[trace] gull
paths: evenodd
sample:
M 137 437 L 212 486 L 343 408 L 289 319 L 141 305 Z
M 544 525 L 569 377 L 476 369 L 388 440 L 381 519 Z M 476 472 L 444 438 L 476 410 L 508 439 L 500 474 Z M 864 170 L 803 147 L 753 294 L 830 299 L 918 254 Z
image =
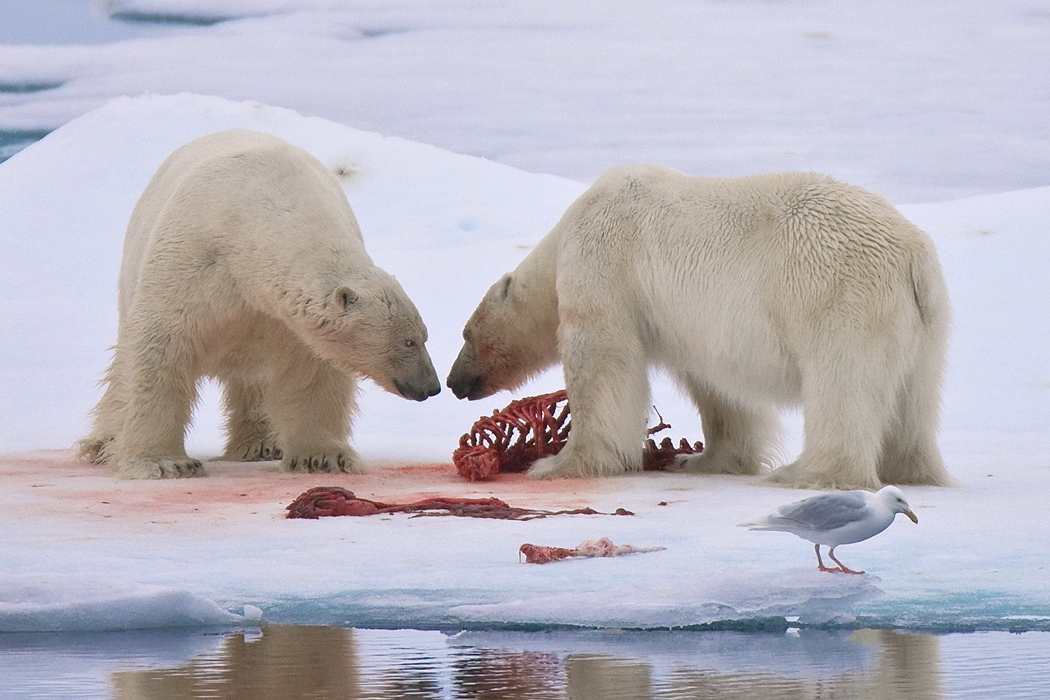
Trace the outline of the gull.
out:
M 814 543 L 820 571 L 863 575 L 864 571 L 852 571 L 835 557 L 834 550 L 838 545 L 856 543 L 870 538 L 888 528 L 897 513 L 902 513 L 917 524 L 918 518 L 911 510 L 900 489 L 894 486 L 885 486 L 876 493 L 861 490 L 827 493 L 782 506 L 762 520 L 740 524 L 752 530 L 777 531 L 789 532 Z M 820 544 L 830 547 L 828 555 L 839 567 L 833 568 L 826 567 L 821 559 Z

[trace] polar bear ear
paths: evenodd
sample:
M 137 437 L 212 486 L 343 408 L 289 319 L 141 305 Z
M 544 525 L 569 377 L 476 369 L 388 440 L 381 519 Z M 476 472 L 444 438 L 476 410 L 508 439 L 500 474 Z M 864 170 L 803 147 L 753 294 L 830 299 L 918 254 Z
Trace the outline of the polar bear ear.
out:
M 344 285 L 341 285 L 332 292 L 331 299 L 332 304 L 345 311 L 350 309 L 358 300 L 359 296 L 354 290 Z

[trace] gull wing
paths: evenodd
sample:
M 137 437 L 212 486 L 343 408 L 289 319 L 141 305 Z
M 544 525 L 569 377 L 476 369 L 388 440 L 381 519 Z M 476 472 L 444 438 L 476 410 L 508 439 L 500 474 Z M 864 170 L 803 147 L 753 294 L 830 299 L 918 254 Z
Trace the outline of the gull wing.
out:
M 864 518 L 867 511 L 867 502 L 862 491 L 824 494 L 780 507 L 777 511 L 761 522 L 755 523 L 752 529 L 830 531 L 850 524 Z

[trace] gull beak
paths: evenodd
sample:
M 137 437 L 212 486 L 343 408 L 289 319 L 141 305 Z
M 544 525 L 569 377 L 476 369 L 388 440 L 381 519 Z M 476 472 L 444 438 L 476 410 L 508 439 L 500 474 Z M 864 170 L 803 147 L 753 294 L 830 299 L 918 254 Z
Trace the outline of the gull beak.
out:
M 902 512 L 914 523 L 918 524 L 918 519 L 916 515 L 909 509 L 904 509 Z

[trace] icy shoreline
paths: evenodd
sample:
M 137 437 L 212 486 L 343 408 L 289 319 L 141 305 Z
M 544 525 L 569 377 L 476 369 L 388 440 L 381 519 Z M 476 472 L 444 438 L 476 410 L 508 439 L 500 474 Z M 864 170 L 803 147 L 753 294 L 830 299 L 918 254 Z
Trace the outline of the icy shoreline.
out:
M 945 387 L 941 445 L 956 487 L 904 489 L 921 523 L 898 522 L 880 536 L 837 552 L 870 575 L 848 577 L 817 573 L 810 545 L 789 534 L 748 532 L 736 525 L 805 495 L 744 478 L 646 473 L 604 480 L 531 481 L 521 476 L 473 485 L 458 478 L 448 461 L 458 439 L 476 419 L 511 400 L 505 393 L 476 403 L 457 402 L 448 391 L 419 405 L 366 386 L 353 440 L 374 469 L 367 475 L 331 477 L 282 474 L 274 464 L 209 463 L 206 479 L 127 483 L 73 459 L 67 450 L 26 453 L 27 448 L 68 446 L 83 434 L 116 329 L 115 283 L 123 229 L 135 200 L 161 160 L 175 147 L 203 133 L 236 126 L 264 130 L 293 141 L 350 175 L 344 183 L 374 259 L 400 279 L 429 326 L 434 363 L 444 375 L 459 347 L 461 326 L 487 286 L 518 262 L 585 185 L 517 169 L 264 106 L 191 95 L 118 100 L 63 127 L 0 165 L 4 300 L 0 313 L 6 333 L 0 346 L 0 452 L 0 563 L 0 629 L 107 629 L 178 624 L 236 623 L 246 604 L 263 609 L 262 621 L 436 628 L 555 627 L 679 628 L 750 620 L 816 626 L 875 626 L 908 629 L 1050 629 L 1050 596 L 1045 585 L 1050 556 L 1050 525 L 1043 516 L 1050 480 L 1050 320 L 1044 309 L 1050 294 L 1050 187 L 902 209 L 937 242 L 955 311 L 950 367 Z M 525 523 L 403 517 L 284 520 L 282 509 L 305 489 L 340 485 L 375 501 L 415 500 L 422 495 L 498 497 L 514 505 L 551 509 L 591 507 L 607 513 L 624 506 L 634 517 L 568 516 Z M 518 563 L 517 550 L 525 542 L 566 548 L 602 536 L 641 547 L 664 546 L 666 551 L 538 566 Z M 657 372 L 653 398 L 676 438 L 702 439 L 694 410 Z M 220 453 L 222 437 L 214 387 L 208 385 L 190 437 L 190 452 L 205 458 Z M 526 385 L 518 395 L 548 392 L 563 385 L 556 370 Z M 119 596 L 140 601 L 154 618 L 120 619 Z M 801 433 L 798 416 L 789 414 L 785 459 L 798 450 Z M 19 594 L 27 583 L 41 587 L 36 599 Z M 40 607 L 49 601 L 68 601 L 62 613 Z M 124 593 L 98 599 L 99 584 Z

